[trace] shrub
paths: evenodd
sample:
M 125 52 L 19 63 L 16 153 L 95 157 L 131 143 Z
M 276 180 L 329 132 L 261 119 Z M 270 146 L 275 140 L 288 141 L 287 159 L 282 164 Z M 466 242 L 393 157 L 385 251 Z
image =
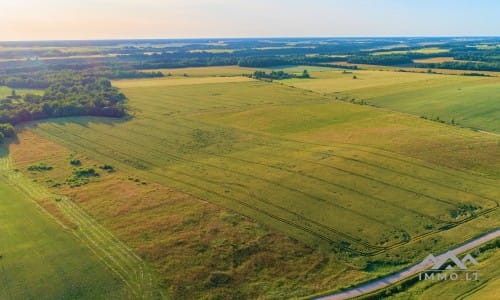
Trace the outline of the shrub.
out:
M 100 175 L 92 168 L 82 168 L 75 170 L 73 173 L 76 178 L 80 178 L 97 177 Z
M 45 164 L 43 163 L 36 165 L 32 165 L 27 168 L 30 171 L 49 171 L 53 169 L 53 167 Z
M 4 137 L 10 138 L 15 136 L 15 132 L 14 127 L 10 124 L 6 123 L 2 123 L 1 125 L 0 123 L 0 133 L 2 133 Z
M 71 165 L 75 166 L 79 166 L 81 165 L 81 161 L 77 159 L 72 159 L 70 162 Z
M 100 165 L 100 169 L 105 170 L 109 172 L 113 172 L 114 170 L 114 169 L 111 165 L 105 164 L 101 166 Z

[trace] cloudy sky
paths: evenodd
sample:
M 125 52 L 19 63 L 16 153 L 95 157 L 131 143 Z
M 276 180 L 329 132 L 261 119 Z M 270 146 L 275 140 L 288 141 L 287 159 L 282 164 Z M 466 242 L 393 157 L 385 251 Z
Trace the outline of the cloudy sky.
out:
M 493 0 L 301 0 L 115 0 L 6 0 L 1 4 L 0 15 L 0 40 L 107 39 L 144 38 L 221 37 L 333 36 L 427 36 L 500 35 L 500 1 Z

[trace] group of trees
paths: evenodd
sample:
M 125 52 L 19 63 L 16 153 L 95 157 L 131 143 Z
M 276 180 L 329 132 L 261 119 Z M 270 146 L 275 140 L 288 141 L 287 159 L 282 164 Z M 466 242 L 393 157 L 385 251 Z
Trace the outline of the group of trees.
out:
M 294 78 L 310 78 L 310 76 L 307 70 L 305 70 L 299 75 L 288 73 L 285 72 L 280 70 L 281 71 L 272 71 L 269 73 L 264 72 L 266 71 L 256 71 L 251 75 L 249 76 L 252 78 L 259 79 L 276 80 L 280 80 Z
M 0 145 L 4 140 L 6 138 L 14 137 L 15 136 L 15 132 L 14 128 L 11 124 L 1 123 L 0 124 Z
M 415 64 L 415 67 L 426 68 L 431 68 L 452 69 L 464 70 L 481 71 L 500 71 L 500 62 L 478 62 L 456 61 L 446 61 L 448 62 L 436 63 L 419 63 Z
M 121 117 L 125 115 L 125 108 L 124 104 L 126 97 L 115 88 L 111 84 L 109 80 L 91 75 L 83 75 L 72 72 L 63 72 L 53 78 L 51 83 L 42 96 L 33 94 L 26 94 L 19 100 L 13 101 L 11 98 L 0 101 L 0 123 L 4 123 L 17 124 L 23 122 L 55 117 L 81 116 L 86 115 L 112 117 Z
M 391 66 L 396 65 L 403 65 L 412 64 L 414 60 L 407 55 L 364 55 L 362 56 L 358 55 L 354 56 L 348 58 L 347 62 L 354 64 L 362 64 L 383 65 L 387 65 Z

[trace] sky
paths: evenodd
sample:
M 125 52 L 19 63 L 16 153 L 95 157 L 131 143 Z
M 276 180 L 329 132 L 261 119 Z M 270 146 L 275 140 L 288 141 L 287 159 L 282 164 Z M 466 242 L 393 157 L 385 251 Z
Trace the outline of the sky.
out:
M 1 0 L 0 11 L 0 41 L 34 40 L 103 39 L 222 37 L 328 37 L 361 36 L 500 36 L 500 1 L 494 0 L 312 0 L 94 0 Z

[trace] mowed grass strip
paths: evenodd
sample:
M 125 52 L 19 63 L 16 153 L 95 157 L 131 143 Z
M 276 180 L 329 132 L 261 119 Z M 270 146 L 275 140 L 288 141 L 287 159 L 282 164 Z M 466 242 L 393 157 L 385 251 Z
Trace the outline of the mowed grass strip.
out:
M 66 231 L 47 215 L 42 213 L 20 190 L 9 185 L 3 178 L 0 184 L 0 270 L 0 299 L 77 299 L 116 298 L 127 297 L 127 291 L 122 281 L 117 277 L 79 240 Z M 6 154 L 2 149 L 2 155 Z
M 161 85 L 151 88 L 135 86 L 123 87 L 123 91 L 131 98 L 130 106 L 136 117 L 131 121 L 109 121 L 90 118 L 68 119 L 39 123 L 34 130 L 89 155 L 97 155 L 127 168 L 139 170 L 147 178 L 177 188 L 226 207 L 243 211 L 250 216 L 308 241 L 344 242 L 354 249 L 369 252 L 406 242 L 413 237 L 435 232 L 443 223 L 458 221 L 471 217 L 473 211 L 460 212 L 462 204 L 473 205 L 479 211 L 497 206 L 495 202 L 482 195 L 483 189 L 478 187 L 477 192 L 461 189 L 465 197 L 457 197 L 457 191 L 468 178 L 484 183 L 486 194 L 499 192 L 491 182 L 463 171 L 446 169 L 405 156 L 404 150 L 392 156 L 405 157 L 406 167 L 398 168 L 398 160 L 391 158 L 391 153 L 371 147 L 368 171 L 363 170 L 365 154 L 360 152 L 359 157 L 349 157 L 349 151 L 359 150 L 359 145 L 338 144 L 334 140 L 321 144 L 310 143 L 314 133 L 327 129 L 335 132 L 335 126 L 341 128 L 347 124 L 356 132 L 356 120 L 365 121 L 373 117 L 382 119 L 387 113 L 359 106 L 336 102 L 313 93 L 280 85 L 253 81 L 237 83 L 200 84 L 195 87 Z M 341 156 L 337 160 L 310 155 L 323 146 Z M 439 176 L 454 178 L 437 185 L 435 193 L 427 186 Z M 438 131 L 432 122 L 429 139 Z M 424 121 L 404 116 L 411 121 L 425 125 Z M 386 134 L 382 141 L 390 141 L 395 136 Z M 375 128 L 390 125 L 380 120 Z M 281 140 L 287 135 L 292 142 Z M 417 137 L 426 136 L 427 132 L 423 131 Z M 350 134 L 343 129 L 337 133 Z M 198 122 L 201 118 L 211 123 Z M 381 170 L 376 165 L 388 166 Z

